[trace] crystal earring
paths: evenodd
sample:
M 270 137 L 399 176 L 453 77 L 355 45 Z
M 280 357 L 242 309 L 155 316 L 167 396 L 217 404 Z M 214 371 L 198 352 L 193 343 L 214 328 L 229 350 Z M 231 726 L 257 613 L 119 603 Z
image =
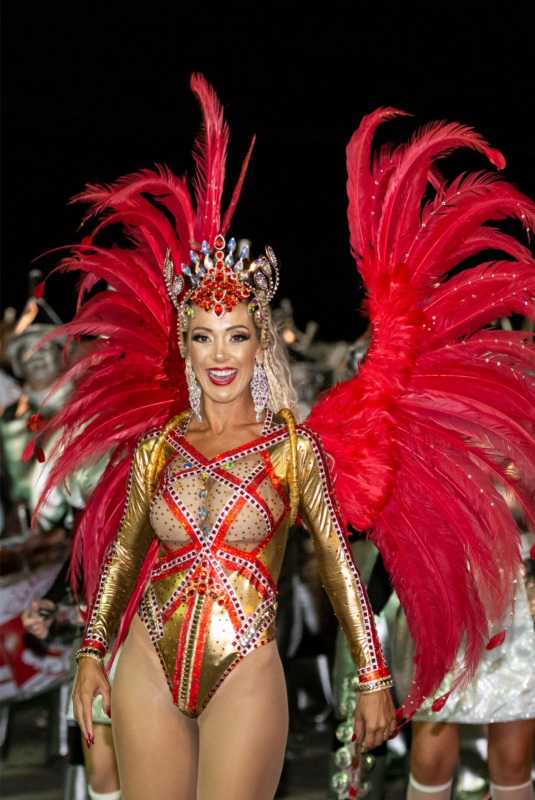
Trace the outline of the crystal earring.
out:
M 188 389 L 190 406 L 193 412 L 199 421 L 203 421 L 200 412 L 201 389 L 198 383 L 190 360 L 187 358 L 185 365 L 185 372 Z
M 255 364 L 253 374 L 251 381 L 251 392 L 256 414 L 257 421 L 260 421 L 260 417 L 268 402 L 269 398 L 269 385 L 266 372 L 261 362 L 255 357 Z

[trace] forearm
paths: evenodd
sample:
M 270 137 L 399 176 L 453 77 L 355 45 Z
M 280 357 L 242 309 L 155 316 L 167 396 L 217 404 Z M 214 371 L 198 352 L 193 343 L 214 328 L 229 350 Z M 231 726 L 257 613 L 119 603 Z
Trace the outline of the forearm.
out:
M 134 458 L 130 474 L 128 496 L 122 521 L 117 536 L 108 549 L 103 561 L 98 584 L 92 600 L 88 616 L 88 621 L 82 644 L 82 649 L 89 647 L 104 655 L 134 590 L 145 558 L 153 538 L 153 534 L 149 519 L 151 488 L 147 479 L 147 467 L 152 449 L 153 439 L 139 444 Z
M 352 657 L 358 669 L 361 692 L 371 692 L 393 685 L 382 651 L 366 591 L 354 563 L 340 519 L 324 454 L 318 445 L 311 441 L 312 453 L 307 455 L 305 447 L 300 453 L 300 475 L 304 477 L 300 510 L 301 517 L 315 544 L 321 578 L 336 615 L 347 639 Z M 313 454 L 314 462 L 309 462 Z

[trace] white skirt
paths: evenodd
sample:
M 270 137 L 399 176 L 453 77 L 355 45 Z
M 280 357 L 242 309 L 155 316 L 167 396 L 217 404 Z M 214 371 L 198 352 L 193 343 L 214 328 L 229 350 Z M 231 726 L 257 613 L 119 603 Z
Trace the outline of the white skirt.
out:
M 513 621 L 508 630 L 503 644 L 492 650 L 485 650 L 472 681 L 465 689 L 450 696 L 441 710 L 437 712 L 430 710 L 434 700 L 449 691 L 455 675 L 455 669 L 447 675 L 435 696 L 426 700 L 413 719 L 419 721 L 476 724 L 513 721 L 535 718 L 535 642 L 534 625 L 529 606 L 524 580 L 519 580 Z M 396 690 L 401 703 L 408 694 L 413 677 L 413 663 L 414 648 L 408 630 L 405 616 L 402 612 L 397 615 L 395 632 L 392 644 L 392 668 L 396 682 Z

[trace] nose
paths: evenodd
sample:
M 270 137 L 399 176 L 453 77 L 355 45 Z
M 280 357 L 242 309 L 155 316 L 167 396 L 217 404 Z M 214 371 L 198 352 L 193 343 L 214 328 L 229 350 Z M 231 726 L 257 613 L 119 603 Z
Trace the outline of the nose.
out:
M 226 343 L 223 337 L 216 337 L 214 343 L 214 350 L 213 354 L 214 358 L 217 363 L 224 363 L 227 356 L 227 352 Z

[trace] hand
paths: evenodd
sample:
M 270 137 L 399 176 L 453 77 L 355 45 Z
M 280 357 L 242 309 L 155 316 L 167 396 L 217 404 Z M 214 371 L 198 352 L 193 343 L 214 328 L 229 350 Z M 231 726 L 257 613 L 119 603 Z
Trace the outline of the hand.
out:
M 395 710 L 389 689 L 375 692 L 361 694 L 355 714 L 355 723 L 354 727 L 356 738 L 360 739 L 364 733 L 365 737 L 361 750 L 365 752 L 378 746 L 395 732 L 397 724 Z
M 30 606 L 22 613 L 21 617 L 24 628 L 27 632 L 40 639 L 45 639 L 48 635 L 51 626 L 54 620 L 55 605 L 52 601 L 45 599 L 39 599 L 31 602 Z
M 80 727 L 84 738 L 89 748 L 93 741 L 93 731 L 92 708 L 93 699 L 99 695 L 102 695 L 103 710 L 109 715 L 111 700 L 111 687 L 98 661 L 90 657 L 83 657 L 79 659 L 78 668 L 73 695 L 73 704 L 74 716 Z

